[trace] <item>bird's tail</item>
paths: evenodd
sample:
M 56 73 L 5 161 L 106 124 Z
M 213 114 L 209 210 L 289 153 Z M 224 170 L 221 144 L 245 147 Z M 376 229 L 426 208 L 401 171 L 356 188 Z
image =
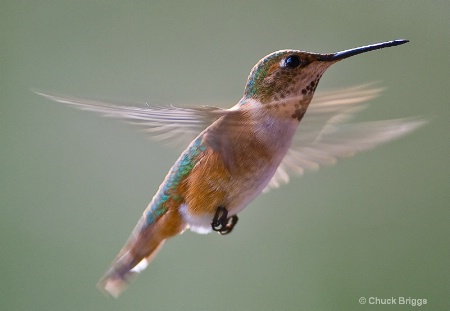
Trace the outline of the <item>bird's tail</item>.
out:
M 145 215 L 140 219 L 128 240 L 117 256 L 104 276 L 100 280 L 97 285 L 102 290 L 116 298 L 126 289 L 135 276 L 146 268 L 148 264 L 155 256 L 164 243 L 166 239 L 181 232 L 181 222 L 177 219 L 170 219 L 170 213 L 167 213 L 150 226 L 145 223 Z M 174 223 L 178 225 L 174 227 L 166 227 L 169 225 L 173 225 Z

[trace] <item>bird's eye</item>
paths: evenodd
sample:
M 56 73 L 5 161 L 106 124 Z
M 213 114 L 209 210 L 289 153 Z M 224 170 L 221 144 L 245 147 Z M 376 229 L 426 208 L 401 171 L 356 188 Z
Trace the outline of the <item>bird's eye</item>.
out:
M 302 64 L 300 57 L 297 55 L 291 55 L 287 57 L 286 58 L 284 62 L 284 67 L 291 68 L 291 69 L 296 68 Z

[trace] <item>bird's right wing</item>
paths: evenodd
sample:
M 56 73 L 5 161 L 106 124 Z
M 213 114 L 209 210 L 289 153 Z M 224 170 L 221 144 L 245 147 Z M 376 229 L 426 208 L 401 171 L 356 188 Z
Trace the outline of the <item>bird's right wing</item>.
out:
M 300 124 L 291 146 L 272 179 L 264 190 L 266 192 L 272 188 L 277 188 L 282 184 L 289 182 L 290 176 L 303 174 L 305 170 L 317 170 L 322 166 L 335 164 L 338 159 L 353 156 L 358 153 L 388 142 L 405 135 L 425 124 L 426 120 L 418 118 L 408 118 L 355 123 L 348 122 L 359 112 L 367 107 L 365 102 L 379 95 L 382 89 L 373 87 L 369 85 L 363 85 L 317 95 L 313 100 Z

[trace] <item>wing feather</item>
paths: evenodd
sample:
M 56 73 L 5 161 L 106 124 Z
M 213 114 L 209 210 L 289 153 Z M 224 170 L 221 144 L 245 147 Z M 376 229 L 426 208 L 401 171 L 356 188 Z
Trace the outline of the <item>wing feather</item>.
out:
M 410 118 L 354 123 L 349 123 L 358 113 L 368 107 L 367 101 L 376 97 L 384 90 L 370 83 L 330 92 L 318 93 L 311 103 L 305 116 L 300 124 L 291 146 L 272 179 L 263 192 L 289 182 L 291 175 L 301 175 L 307 170 L 318 170 L 321 166 L 334 164 L 341 158 L 350 157 L 358 153 L 388 142 L 405 135 L 425 124 L 425 120 L 418 118 Z M 138 125 L 154 139 L 175 143 L 188 143 L 193 139 L 204 129 L 219 118 L 230 113 L 237 113 L 237 111 L 208 106 L 192 107 L 181 108 L 172 106 L 164 107 L 151 106 L 141 107 L 118 105 L 110 103 L 72 97 L 66 97 L 35 91 L 39 95 L 54 101 L 72 106 L 79 109 L 99 113 L 107 117 L 122 119 L 130 123 Z M 239 128 L 239 123 L 231 125 Z
M 277 188 L 281 185 L 289 182 L 291 175 L 301 175 L 307 170 L 318 170 L 321 166 L 335 164 L 339 159 L 353 156 L 358 153 L 388 142 L 408 134 L 426 123 L 422 118 L 410 118 L 354 123 L 347 123 L 359 112 L 368 107 L 365 102 L 381 94 L 382 88 L 375 88 L 367 84 L 317 95 L 311 103 L 305 116 L 301 122 L 292 143 L 291 147 L 264 191 L 265 192 L 273 188 Z
M 107 117 L 118 118 L 139 126 L 154 139 L 170 142 L 189 142 L 193 139 L 205 128 L 221 116 L 227 113 L 228 110 L 210 106 L 188 107 L 177 107 L 173 106 L 163 107 L 154 106 L 138 107 L 122 105 L 118 105 L 106 102 L 72 97 L 65 97 L 53 94 L 38 91 L 34 91 L 35 93 L 53 101 L 69 105 L 77 109 L 95 112 Z

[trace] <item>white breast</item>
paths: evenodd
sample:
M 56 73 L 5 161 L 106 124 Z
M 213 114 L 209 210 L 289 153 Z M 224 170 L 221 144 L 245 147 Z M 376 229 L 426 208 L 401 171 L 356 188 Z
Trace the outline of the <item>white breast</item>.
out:
M 270 181 L 275 173 L 291 144 L 292 138 L 298 125 L 298 120 L 291 118 L 286 118 L 282 119 L 276 118 L 266 113 L 260 113 L 256 108 L 254 118 L 259 121 L 253 126 L 253 130 L 256 135 L 256 139 L 270 149 L 273 155 L 270 165 L 258 163 L 258 159 L 255 159 L 254 164 L 255 168 L 251 170 L 251 175 L 239 177 L 246 180 L 236 183 L 246 185 L 237 189 L 238 193 L 231 204 L 225 208 L 228 208 L 229 216 L 237 214 L 245 208 L 256 196 L 260 194 Z M 202 234 L 208 233 L 212 231 L 211 224 L 213 215 L 191 215 L 188 211 L 188 207 L 184 204 L 179 208 L 183 218 L 191 231 Z

